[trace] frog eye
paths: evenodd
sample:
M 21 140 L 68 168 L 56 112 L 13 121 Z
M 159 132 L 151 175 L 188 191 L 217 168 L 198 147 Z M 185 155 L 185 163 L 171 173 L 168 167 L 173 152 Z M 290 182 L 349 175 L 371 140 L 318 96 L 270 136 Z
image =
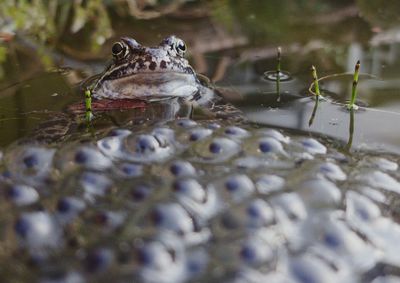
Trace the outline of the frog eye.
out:
M 175 44 L 175 50 L 177 54 L 183 57 L 186 51 L 186 45 L 184 41 L 179 39 L 178 39 L 176 43 Z
M 120 42 L 115 42 L 112 47 L 112 55 L 115 57 L 119 57 L 123 54 L 125 50 L 125 46 Z

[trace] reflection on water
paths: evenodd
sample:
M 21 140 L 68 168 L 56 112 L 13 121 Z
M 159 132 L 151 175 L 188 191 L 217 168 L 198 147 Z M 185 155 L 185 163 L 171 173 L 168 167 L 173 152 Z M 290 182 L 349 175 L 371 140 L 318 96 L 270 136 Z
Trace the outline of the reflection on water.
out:
M 349 130 L 349 136 L 348 141 L 346 145 L 346 150 L 349 151 L 351 149 L 353 141 L 354 127 L 354 122 L 355 124 L 354 118 L 354 114 L 355 110 L 354 109 L 350 109 L 349 111 L 350 113 Z
M 315 98 L 314 107 L 310 116 L 309 122 L 309 126 L 311 126 L 313 124 L 317 111 L 319 103 L 320 96 L 318 95 L 319 96 L 315 96 Z
M 396 21 L 381 16 L 399 5 L 394 3 L 387 4 L 374 14 L 370 8 L 374 5 L 361 2 L 322 1 L 320 6 L 302 3 L 271 1 L 260 3 L 253 1 L 234 4 L 228 1 L 222 2 L 196 3 L 186 6 L 181 4 L 169 7 L 144 1 L 142 6 L 130 9 L 127 13 L 142 19 L 144 11 L 154 11 L 152 29 L 148 31 L 146 21 L 136 20 L 134 33 L 130 28 L 129 18 L 118 17 L 106 8 L 117 8 L 119 4 L 107 7 L 90 6 L 81 19 L 98 10 L 108 14 L 107 19 L 119 27 L 114 29 L 115 35 L 131 35 L 145 44 L 151 44 L 168 34 L 176 33 L 188 42 L 190 58 L 196 69 L 219 80 L 219 84 L 237 90 L 243 99 L 239 104 L 246 104 L 246 113 L 251 109 L 250 118 L 266 107 L 276 108 L 285 105 L 286 97 L 294 98 L 309 95 L 304 89 L 308 88 L 310 80 L 307 70 L 311 64 L 318 65 L 322 76 L 342 73 L 351 69 L 356 58 L 362 61 L 362 72 L 373 75 L 384 80 L 360 80 L 359 98 L 373 108 L 396 112 L 399 105 L 397 95 L 399 66 L 397 56 L 399 48 L 396 38 Z M 110 53 L 109 48 L 113 40 L 107 41 L 102 49 L 87 55 L 87 40 L 95 31 L 85 28 L 90 21 L 82 20 L 81 32 L 75 34 L 70 30 L 65 38 L 57 36 L 57 45 L 50 47 L 22 33 L 13 34 L 16 30 L 10 30 L 9 22 L 14 19 L 9 18 L 0 25 L 5 55 L 1 56 L 4 78 L 0 80 L 2 108 L 1 113 L 1 127 L 3 134 L 0 143 L 6 145 L 31 131 L 46 115 L 35 118 L 25 114 L 34 111 L 54 111 L 61 110 L 72 101 L 78 101 L 82 98 L 71 91 L 71 87 L 89 75 L 100 71 Z M 334 99 L 343 102 L 348 99 L 349 87 L 340 80 L 333 79 L 323 82 L 323 88 L 335 95 Z M 311 127 L 312 131 L 338 138 L 345 136 L 338 131 L 330 132 L 332 120 L 341 120 L 345 115 L 340 112 L 331 112 L 332 116 L 325 121 L 325 125 Z M 399 146 L 399 140 L 392 135 L 396 128 L 380 133 L 375 142 Z M 283 54 L 279 61 L 280 68 L 293 74 L 293 80 L 286 83 L 286 72 L 281 71 L 282 75 L 277 85 L 276 75 L 277 57 L 275 48 L 282 45 Z M 293 119 L 304 117 L 308 113 L 298 114 L 304 106 L 301 101 L 296 105 L 292 104 Z M 48 66 L 73 67 L 61 73 L 43 72 Z M 386 113 L 387 121 L 380 117 L 378 123 L 396 125 L 397 114 L 392 117 Z M 361 125 L 357 129 L 372 137 L 377 134 Z M 55 1 L 57 9 L 61 9 L 68 19 L 69 15 L 63 3 Z M 256 121 L 270 125 L 285 126 L 281 123 L 274 124 L 270 118 Z M 310 130 L 300 126 L 301 121 L 286 126 L 299 130 Z M 269 99 L 272 93 L 279 94 L 280 102 Z M 195 37 L 187 30 L 191 27 L 199 29 Z M 164 13 L 176 17 L 174 21 L 161 17 Z M 217 30 L 211 29 L 210 20 L 218 26 Z M 11 5 L 4 5 L 2 12 L 11 9 Z M 75 26 L 78 21 L 74 15 L 71 19 Z M 358 17 L 360 8 L 365 18 Z M 264 77 L 275 80 L 270 84 Z M 185 17 L 185 13 L 191 17 L 190 21 Z M 80 8 L 74 5 L 71 11 Z M 199 12 L 193 19 L 194 11 Z M 355 140 L 356 145 L 363 141 Z M 304 19 L 305 11 L 309 17 Z M 54 33 L 47 33 L 51 38 Z M 210 13 L 209 7 L 215 9 Z M 32 23 L 32 34 L 35 29 Z

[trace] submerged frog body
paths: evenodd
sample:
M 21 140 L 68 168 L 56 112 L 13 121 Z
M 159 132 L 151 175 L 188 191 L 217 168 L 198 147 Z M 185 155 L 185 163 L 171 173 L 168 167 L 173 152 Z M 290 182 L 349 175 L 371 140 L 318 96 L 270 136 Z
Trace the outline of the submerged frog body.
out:
M 125 37 L 114 44 L 112 48 L 113 60 L 112 64 L 108 67 L 95 83 L 93 87 L 93 97 L 100 99 L 140 99 L 148 101 L 159 100 L 160 98 L 175 97 L 183 97 L 188 100 L 209 97 L 214 92 L 201 84 L 194 70 L 184 57 L 186 50 L 186 45 L 182 40 L 174 36 L 169 36 L 163 40 L 157 47 L 145 47 L 141 45 L 134 39 Z

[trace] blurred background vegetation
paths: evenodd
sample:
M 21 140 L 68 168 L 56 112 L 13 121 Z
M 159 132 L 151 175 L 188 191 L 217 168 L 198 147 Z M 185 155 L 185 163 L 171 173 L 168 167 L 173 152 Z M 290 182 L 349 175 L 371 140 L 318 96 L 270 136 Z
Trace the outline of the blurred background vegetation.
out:
M 61 42 L 76 44 L 78 38 L 80 48 L 88 48 L 92 51 L 96 51 L 122 27 L 131 27 L 129 32 L 134 33 L 146 26 L 151 29 L 147 22 L 168 17 L 175 20 L 195 20 L 207 18 L 232 32 L 238 29 L 249 37 L 251 42 L 264 42 L 266 38 L 272 40 L 300 38 L 305 38 L 302 29 L 293 29 L 294 25 L 315 25 L 315 16 L 332 18 L 331 13 L 339 8 L 352 7 L 358 11 L 371 24 L 385 27 L 399 22 L 399 1 L 393 0 L 359 0 L 355 1 L 343 0 L 301 0 L 297 1 L 285 0 L 254 1 L 248 0 L 210 0 L 206 1 L 184 0 L 79 0 L 2 0 L 0 7 L 0 38 L 4 42 L 18 32 L 30 36 L 49 47 L 54 47 Z M 170 27 L 172 33 L 176 29 L 171 22 Z M 338 14 L 339 18 L 344 15 Z
M 359 0 L 355 1 L 343 0 L 301 0 L 297 1 L 283 0 L 253 1 L 249 0 L 210 0 L 206 1 L 184 0 L 70 0 L 2 0 L 0 7 L 0 41 L 4 43 L 18 33 L 29 36 L 36 41 L 50 48 L 60 47 L 60 42 L 66 48 L 71 46 L 96 53 L 104 43 L 122 30 L 133 34 L 152 29 L 150 22 L 158 19 L 165 24 L 165 18 L 173 19 L 168 23 L 169 33 L 179 32 L 179 22 L 191 25 L 190 20 L 197 20 L 207 18 L 214 23 L 233 33 L 239 31 L 246 35 L 251 43 L 261 43 L 267 40 L 290 41 L 297 39 L 308 40 L 306 34 L 313 30 L 299 28 L 305 25 L 312 25 L 317 30 L 319 25 L 315 21 L 315 17 L 319 17 L 320 22 L 326 16 L 334 22 L 336 17 L 330 13 L 340 8 L 349 7 L 343 13 L 360 13 L 364 19 L 377 26 L 386 28 L 399 22 L 399 14 L 400 2 L 395 0 Z M 0 60 L 5 58 L 5 50 L 4 45 L 0 52 Z M 340 13 L 336 15 L 339 19 L 344 15 Z M 299 25 L 298 29 L 292 28 Z
M 14 55 L 14 60 L 34 60 L 31 58 L 15 58 L 15 53 L 22 53 L 28 57 L 32 51 L 40 58 L 38 63 L 48 69 L 57 66 L 66 66 L 76 69 L 88 69 L 80 63 L 108 58 L 110 45 L 120 36 L 128 35 L 147 45 L 157 43 L 163 37 L 170 34 L 181 36 L 189 43 L 189 55 L 195 58 L 197 67 L 202 71 L 205 67 L 200 54 L 238 48 L 242 51 L 248 47 L 252 53 L 256 47 L 268 45 L 306 44 L 313 39 L 328 41 L 332 47 L 326 46 L 327 51 L 334 49 L 340 54 L 337 44 L 354 41 L 367 42 L 374 34 L 398 25 L 400 21 L 400 1 L 392 0 L 299 0 L 271 0 L 265 1 L 245 0 L 86 0 L 3 0 L 0 6 L 0 64 L 4 65 Z M 4 77 L 6 66 L 0 69 L 0 78 Z

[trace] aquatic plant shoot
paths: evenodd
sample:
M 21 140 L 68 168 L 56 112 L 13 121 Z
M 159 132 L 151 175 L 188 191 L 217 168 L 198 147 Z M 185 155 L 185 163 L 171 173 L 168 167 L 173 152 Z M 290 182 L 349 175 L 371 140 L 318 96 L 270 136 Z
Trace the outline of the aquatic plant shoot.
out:
M 277 50 L 277 74 L 278 78 L 279 78 L 281 70 L 281 47 L 278 47 Z
M 281 47 L 278 47 L 277 50 L 277 62 L 276 79 L 276 88 L 278 96 L 278 102 L 280 99 L 280 85 L 281 67 Z
M 355 69 L 353 77 L 352 89 L 351 98 L 350 102 L 347 107 L 349 110 L 353 109 L 357 110 L 358 108 L 358 107 L 355 103 L 357 95 L 357 89 L 359 74 L 360 65 L 360 61 L 358 60 L 355 66 Z
M 318 98 L 320 96 L 320 92 L 318 80 L 317 71 L 314 65 L 313 64 L 311 68 L 312 72 L 313 81 L 314 83 L 315 94 Z
M 88 88 L 85 92 L 85 116 L 86 122 L 90 122 L 93 118 L 94 117 L 92 111 L 92 107 L 91 92 Z

